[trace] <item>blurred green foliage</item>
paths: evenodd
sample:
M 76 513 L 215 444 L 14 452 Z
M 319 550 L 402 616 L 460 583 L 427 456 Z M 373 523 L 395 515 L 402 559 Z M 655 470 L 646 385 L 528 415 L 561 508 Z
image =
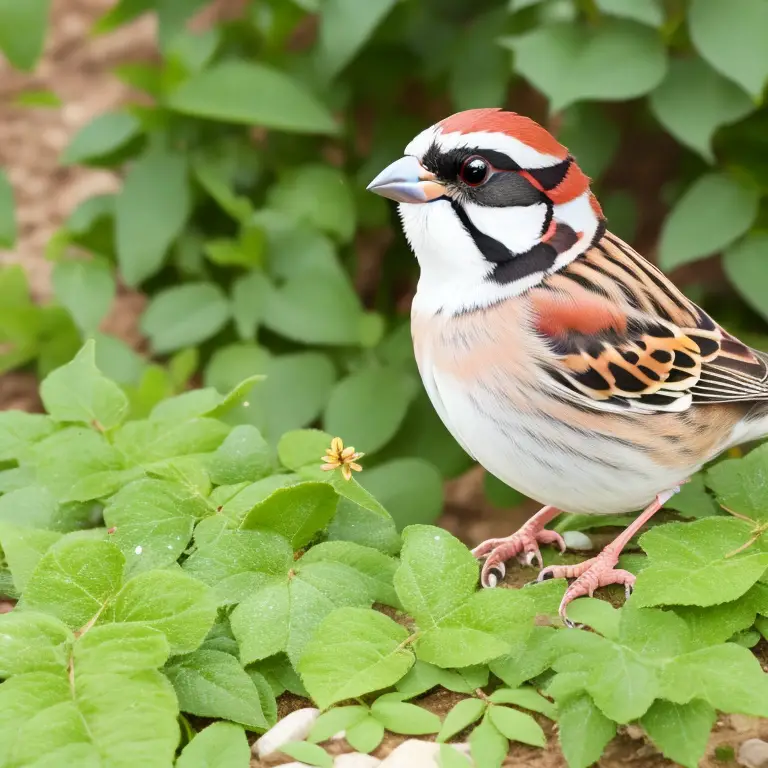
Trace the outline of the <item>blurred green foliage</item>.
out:
M 145 13 L 157 15 L 159 60 L 119 65 L 114 74 L 149 98 L 98 117 L 76 134 L 60 162 L 123 170 L 121 191 L 85 200 L 48 244 L 56 304 L 39 308 L 31 302 L 20 270 L 0 275 L 0 370 L 33 365 L 42 376 L 72 356 L 84 339 L 95 338 L 99 367 L 127 389 L 136 418 L 193 380 L 226 391 L 248 375 L 267 374 L 237 418 L 258 427 L 272 444 L 285 431 L 316 423 L 369 454 L 370 481 L 381 496 L 415 485 L 422 496 L 391 510 L 399 521 L 432 519 L 440 507 L 440 482 L 464 471 L 470 462 L 440 424 L 418 382 L 407 325 L 407 309 L 418 271 L 388 203 L 365 192 L 365 184 L 420 130 L 457 109 L 498 105 L 532 115 L 556 133 L 592 177 L 612 228 L 671 270 L 722 252 L 727 285 L 715 266 L 680 273 L 687 290 L 751 343 L 764 344 L 768 304 L 768 196 L 767 110 L 761 102 L 768 73 L 768 1 L 758 0 L 410 0 L 252 0 L 205 29 L 188 23 L 206 3 L 199 0 L 121 0 L 96 24 L 92 34 L 105 34 Z M 32 70 L 42 48 L 48 0 L 0 0 L 0 47 L 14 66 Z M 149 344 L 144 355 L 98 329 L 117 295 L 132 288 L 149 297 L 139 325 Z M 0 246 L 11 247 L 15 237 L 11 187 L 0 175 Z M 57 101 L 36 91 L 23 104 L 56 106 Z

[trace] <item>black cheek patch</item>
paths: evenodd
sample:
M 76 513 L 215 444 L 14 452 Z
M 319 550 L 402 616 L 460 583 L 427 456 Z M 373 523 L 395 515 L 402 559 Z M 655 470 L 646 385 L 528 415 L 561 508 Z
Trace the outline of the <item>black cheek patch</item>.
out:
M 494 207 L 530 206 L 549 202 L 547 197 L 522 176 L 512 171 L 493 174 L 487 182 L 477 187 L 469 187 L 466 192 L 476 204 L 484 206 Z
M 572 160 L 568 158 L 556 165 L 538 169 L 527 170 L 528 174 L 533 178 L 546 190 L 551 190 L 558 186 L 564 179 L 567 174 L 571 164 Z

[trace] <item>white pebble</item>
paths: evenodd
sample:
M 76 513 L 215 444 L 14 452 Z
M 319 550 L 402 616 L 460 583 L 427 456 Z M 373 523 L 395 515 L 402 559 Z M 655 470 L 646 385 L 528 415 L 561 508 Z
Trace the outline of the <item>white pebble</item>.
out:
M 381 760 L 370 755 L 358 753 L 347 753 L 336 757 L 333 764 L 334 768 L 376 768 L 381 765 Z
M 437 759 L 439 755 L 440 745 L 434 742 L 411 739 L 401 744 L 380 764 L 378 768 L 425 768 L 437 765 Z M 463 754 L 467 754 L 466 745 L 451 745 Z
M 563 538 L 568 548 L 576 550 L 590 550 L 594 548 L 593 543 L 589 536 L 580 531 L 567 531 L 563 534 Z
M 743 742 L 738 751 L 737 762 L 742 766 L 749 768 L 768 768 L 768 743 L 760 739 L 754 738 Z
M 307 737 L 320 713 L 318 708 L 303 708 L 290 713 L 264 734 L 254 743 L 252 750 L 258 757 L 262 759 L 279 751 L 282 746 L 291 741 L 302 741 Z

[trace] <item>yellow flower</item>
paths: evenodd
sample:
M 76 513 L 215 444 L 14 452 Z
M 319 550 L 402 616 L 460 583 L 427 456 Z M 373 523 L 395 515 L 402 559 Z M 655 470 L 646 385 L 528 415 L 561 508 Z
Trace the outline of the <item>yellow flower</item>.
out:
M 362 471 L 362 467 L 356 461 L 365 455 L 360 452 L 356 452 L 354 447 L 350 447 L 344 448 L 343 442 L 340 437 L 336 437 L 331 441 L 331 445 L 322 459 L 323 463 L 322 468 L 325 471 L 331 471 L 341 468 L 342 475 L 346 481 L 351 479 L 353 470 L 358 472 Z

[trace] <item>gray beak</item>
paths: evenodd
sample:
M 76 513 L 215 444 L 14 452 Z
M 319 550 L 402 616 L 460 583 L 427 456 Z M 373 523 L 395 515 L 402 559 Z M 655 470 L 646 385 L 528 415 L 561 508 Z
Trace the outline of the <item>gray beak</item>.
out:
M 445 195 L 445 186 L 437 181 L 435 175 L 423 167 L 419 161 L 413 156 L 405 156 L 394 162 L 386 168 L 368 185 L 367 190 L 398 202 L 419 204 L 429 202 Z

